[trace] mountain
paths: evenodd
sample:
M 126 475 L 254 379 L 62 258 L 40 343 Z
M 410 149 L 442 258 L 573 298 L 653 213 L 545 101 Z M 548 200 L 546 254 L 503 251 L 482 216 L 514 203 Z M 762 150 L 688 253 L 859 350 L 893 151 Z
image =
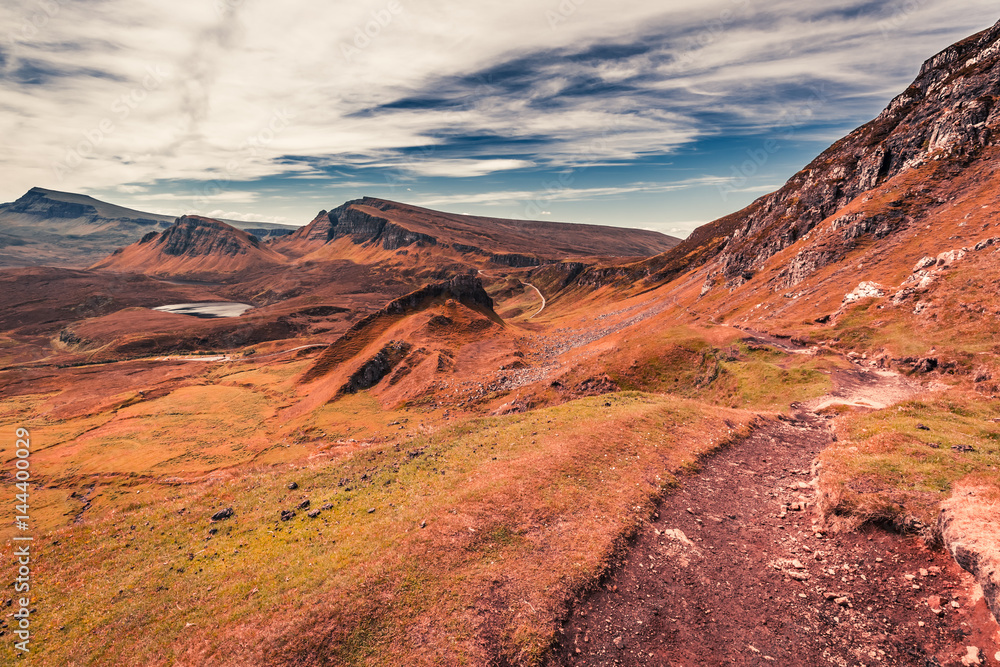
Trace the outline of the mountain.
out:
M 160 276 L 211 277 L 225 276 L 230 277 L 246 271 L 284 264 L 285 258 L 264 245 L 257 237 L 218 220 L 196 216 L 184 216 L 163 232 L 151 231 L 138 242 L 118 250 L 92 267 L 99 270 Z
M 142 235 L 89 270 L 37 267 L 0 269 L 0 406 L 10 434 L 35 438 L 30 469 L 42 471 L 47 511 L 30 528 L 50 581 L 38 627 L 43 664 L 150 664 L 307 665 L 370 663 L 499 665 L 712 664 L 870 664 L 978 665 L 1000 650 L 994 618 L 1000 615 L 1000 474 L 1000 303 L 1000 147 L 996 143 L 1000 26 L 932 57 L 912 86 L 876 119 L 832 146 L 778 191 L 698 230 L 684 242 L 633 230 L 459 216 L 373 198 L 347 201 L 288 236 L 262 240 L 223 221 L 192 216 L 144 227 Z M 236 317 L 203 318 L 160 310 L 163 306 L 222 301 L 253 306 Z M 0 664 L 15 661 L 12 643 L 0 645 Z M 9 578 L 20 565 L 0 559 Z
M 876 118 L 831 146 L 777 191 L 759 199 L 746 208 L 699 228 L 673 250 L 630 267 L 630 271 L 607 270 L 590 275 L 591 280 L 640 279 L 668 281 L 690 270 L 706 266 L 706 291 L 717 287 L 736 288 L 760 274 L 774 256 L 793 246 L 799 251 L 783 263 L 779 276 L 767 277 L 773 289 L 792 288 L 821 269 L 843 259 L 850 250 L 877 241 L 884 247 L 888 237 L 897 237 L 929 221 L 933 230 L 944 226 L 936 215 L 956 202 L 968 201 L 973 192 L 989 192 L 995 182 L 993 174 L 998 158 L 997 144 L 1000 113 L 997 93 L 1000 82 L 1000 23 L 942 51 L 924 63 L 915 81 Z M 953 179 L 962 175 L 965 185 L 961 190 Z
M 512 220 L 453 214 L 371 197 L 365 197 L 344 204 L 328 212 L 323 211 L 308 225 L 275 242 L 274 248 L 291 255 L 302 256 L 342 239 L 391 251 L 407 248 L 434 247 L 441 251 L 455 253 L 510 267 L 536 266 L 548 262 L 595 257 L 648 257 L 674 247 L 680 240 L 657 232 L 619 227 L 539 221 Z
M 35 187 L 14 202 L 0 205 L 0 267 L 42 265 L 81 267 L 92 264 L 119 247 L 132 243 L 150 231 L 163 230 L 175 222 L 175 217 L 143 212 L 107 203 L 85 195 L 48 190 Z M 293 231 L 294 227 L 269 223 L 226 222 L 260 238 L 283 235 Z

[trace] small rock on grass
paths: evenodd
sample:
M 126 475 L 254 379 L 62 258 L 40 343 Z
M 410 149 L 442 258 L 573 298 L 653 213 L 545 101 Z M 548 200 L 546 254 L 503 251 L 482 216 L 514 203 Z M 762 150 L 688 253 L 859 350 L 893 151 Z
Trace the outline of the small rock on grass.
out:
M 298 505 L 298 509 L 305 509 L 309 508 L 310 504 L 310 500 L 307 499 L 303 501 Z
M 315 518 L 319 516 L 321 510 L 317 509 L 313 509 L 307 513 L 307 516 L 311 518 Z
M 211 521 L 215 522 L 227 519 L 234 515 L 234 511 L 232 507 L 230 507 L 219 511 L 212 515 Z
M 280 517 L 281 521 L 288 521 L 295 517 L 295 513 L 293 510 L 281 510 Z
M 297 483 L 293 481 L 286 486 L 290 490 L 294 490 L 298 488 L 298 484 Z
M 334 506 L 332 503 L 327 503 L 323 505 L 321 509 L 324 510 L 332 510 Z

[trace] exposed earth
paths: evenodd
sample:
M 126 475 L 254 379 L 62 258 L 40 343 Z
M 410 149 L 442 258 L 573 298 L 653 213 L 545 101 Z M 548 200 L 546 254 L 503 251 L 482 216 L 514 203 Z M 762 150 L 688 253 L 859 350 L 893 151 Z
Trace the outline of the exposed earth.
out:
M 828 418 L 803 409 L 793 417 L 759 422 L 751 436 L 706 459 L 699 472 L 681 478 L 679 491 L 668 495 L 614 570 L 576 604 L 561 633 L 552 665 L 884 665 L 957 666 L 980 663 L 961 662 L 973 645 L 986 665 L 1000 649 L 1000 632 L 974 582 L 940 546 L 930 547 L 920 538 L 869 525 L 858 532 L 828 532 L 815 511 L 815 456 L 834 439 Z M 862 370 L 839 373 L 835 391 L 817 403 L 856 404 L 880 393 L 899 396 L 898 375 L 878 375 Z

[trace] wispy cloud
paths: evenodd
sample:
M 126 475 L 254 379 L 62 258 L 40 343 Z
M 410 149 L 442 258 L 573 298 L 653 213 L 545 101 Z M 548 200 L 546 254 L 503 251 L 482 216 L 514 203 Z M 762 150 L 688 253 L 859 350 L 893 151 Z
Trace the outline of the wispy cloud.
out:
M 8 3 L 0 7 L 0 167 L 8 199 L 37 184 L 64 189 L 102 189 L 142 198 L 170 183 L 209 183 L 177 197 L 189 199 L 263 205 L 241 193 L 226 195 L 233 185 L 277 178 L 300 186 L 305 200 L 313 181 L 372 182 L 377 170 L 401 179 L 436 179 L 482 179 L 484 193 L 431 195 L 423 202 L 489 204 L 500 199 L 538 199 L 538 191 L 502 179 L 589 166 L 642 164 L 689 150 L 707 138 L 762 134 L 780 127 L 797 108 L 810 112 L 796 117 L 802 137 L 829 138 L 862 120 L 910 79 L 928 53 L 994 21 L 997 7 L 988 0 L 909 0 L 903 1 L 839 0 L 819 5 L 788 0 L 679 0 L 665 4 L 636 0 L 461 2 L 457 0 L 364 0 L 360 2 L 204 0 L 104 0 L 84 3 L 50 0 L 44 3 Z M 550 195 L 549 200 L 579 201 L 631 192 L 629 182 Z M 816 89 L 825 90 L 824 104 L 813 103 Z

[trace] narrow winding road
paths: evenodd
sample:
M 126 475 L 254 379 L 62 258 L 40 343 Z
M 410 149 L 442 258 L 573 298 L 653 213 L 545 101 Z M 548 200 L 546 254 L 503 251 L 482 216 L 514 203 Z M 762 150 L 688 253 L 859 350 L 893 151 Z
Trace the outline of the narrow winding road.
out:
M 531 319 L 535 317 L 541 313 L 544 309 L 547 303 L 546 299 L 540 290 L 535 286 L 531 284 L 521 281 L 524 285 L 531 288 L 535 290 L 541 300 L 541 307 L 533 314 L 527 319 Z

